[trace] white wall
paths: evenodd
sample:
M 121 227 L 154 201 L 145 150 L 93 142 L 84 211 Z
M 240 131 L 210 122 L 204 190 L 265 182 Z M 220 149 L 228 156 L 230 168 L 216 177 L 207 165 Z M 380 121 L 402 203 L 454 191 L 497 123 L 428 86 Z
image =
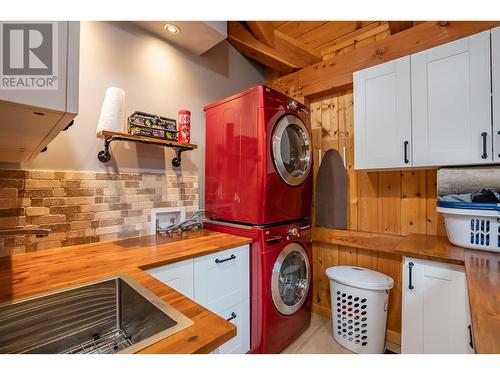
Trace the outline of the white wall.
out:
M 204 187 L 205 121 L 203 106 L 257 84 L 264 82 L 263 70 L 242 56 L 226 40 L 200 57 L 192 54 L 164 41 L 128 22 L 81 22 L 79 112 L 74 125 L 69 131 L 61 133 L 48 147 L 48 152 L 39 155 L 33 162 L 18 164 L 0 164 L 0 168 L 14 168 L 52 170 L 137 172 L 161 173 L 173 170 L 171 163 L 175 151 L 156 146 L 119 142 L 112 144 L 112 160 L 106 164 L 99 162 L 96 155 L 102 147 L 102 141 L 94 135 L 106 88 L 110 86 L 121 86 L 126 92 L 126 110 L 128 115 L 137 110 L 175 118 L 179 109 L 191 110 L 191 142 L 199 145 L 198 150 L 182 153 L 183 163 L 177 170 L 183 173 L 199 175 L 200 189 L 200 205 L 204 203 Z

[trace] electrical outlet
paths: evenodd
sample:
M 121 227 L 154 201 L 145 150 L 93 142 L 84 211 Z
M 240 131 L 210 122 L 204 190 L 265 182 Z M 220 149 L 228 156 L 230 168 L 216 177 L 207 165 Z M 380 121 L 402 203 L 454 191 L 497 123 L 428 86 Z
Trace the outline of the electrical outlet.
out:
M 156 231 L 157 223 L 161 228 L 165 228 L 173 224 L 180 223 L 186 219 L 185 215 L 186 211 L 185 207 L 166 207 L 162 208 L 157 208 L 151 209 L 151 214 L 150 233 L 155 235 Z

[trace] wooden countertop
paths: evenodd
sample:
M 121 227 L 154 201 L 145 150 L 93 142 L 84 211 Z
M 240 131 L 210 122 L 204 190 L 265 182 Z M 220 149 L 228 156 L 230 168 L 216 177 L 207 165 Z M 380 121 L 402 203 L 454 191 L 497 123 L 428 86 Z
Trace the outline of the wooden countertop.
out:
M 205 230 L 173 236 L 147 236 L 128 239 L 67 247 L 5 257 L 0 258 L 0 303 L 61 288 L 118 275 L 128 275 L 192 320 L 195 324 L 140 351 L 140 353 L 209 353 L 236 335 L 235 326 L 152 277 L 144 269 L 201 256 L 250 243 L 250 239 L 242 237 Z
M 381 234 L 355 231 L 327 229 L 315 227 L 313 231 L 313 241 L 340 245 L 396 254 L 403 256 L 413 257 L 461 265 L 465 266 L 476 352 L 481 354 L 492 353 L 500 354 L 500 253 L 466 249 L 452 245 L 446 237 L 420 234 L 412 234 L 405 236 Z

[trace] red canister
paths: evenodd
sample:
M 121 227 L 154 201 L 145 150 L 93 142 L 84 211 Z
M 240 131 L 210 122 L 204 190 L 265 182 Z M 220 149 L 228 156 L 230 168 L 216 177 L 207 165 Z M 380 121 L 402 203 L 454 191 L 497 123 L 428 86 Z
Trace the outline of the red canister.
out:
M 178 128 L 178 142 L 183 143 L 190 143 L 190 126 L 191 112 L 187 110 L 179 110 L 178 115 L 178 120 L 177 124 Z

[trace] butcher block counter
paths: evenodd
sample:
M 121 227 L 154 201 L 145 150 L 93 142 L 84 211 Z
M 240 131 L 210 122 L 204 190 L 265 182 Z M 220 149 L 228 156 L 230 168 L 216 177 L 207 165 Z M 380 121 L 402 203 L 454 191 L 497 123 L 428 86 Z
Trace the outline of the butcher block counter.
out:
M 345 230 L 326 229 L 315 227 L 313 231 L 313 240 L 315 241 L 395 254 L 411 257 L 461 265 L 465 267 L 474 336 L 475 352 L 481 354 L 500 353 L 500 253 L 466 249 L 452 245 L 446 237 L 421 234 L 411 234 L 404 236 Z
M 147 236 L 122 240 L 96 243 L 35 252 L 0 258 L 0 303 L 7 302 L 37 294 L 119 275 L 124 275 L 130 277 L 193 321 L 193 325 L 142 350 L 138 353 L 209 353 L 236 335 L 236 327 L 222 318 L 206 309 L 152 277 L 144 270 L 150 268 L 187 259 L 201 256 L 251 243 L 250 239 L 242 237 L 205 230 L 175 235 Z

